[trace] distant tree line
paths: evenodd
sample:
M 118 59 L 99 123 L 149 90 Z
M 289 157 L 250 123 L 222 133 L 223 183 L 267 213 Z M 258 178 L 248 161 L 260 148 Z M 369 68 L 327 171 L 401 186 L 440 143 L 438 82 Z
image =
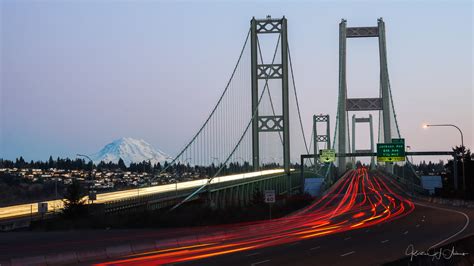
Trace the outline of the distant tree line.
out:
M 64 159 L 59 157 L 55 160 L 50 155 L 49 160 L 45 161 L 35 161 L 31 160 L 30 162 L 25 161 L 23 157 L 18 157 L 15 161 L 0 159 L 0 168 L 15 168 L 24 169 L 28 168 L 35 169 L 40 169 L 44 170 L 52 168 L 62 169 L 67 170 L 88 170 L 92 169 L 93 165 L 91 162 L 87 162 L 82 159 L 76 159 L 72 160 L 69 158 Z
M 93 169 L 114 171 L 116 170 L 156 174 L 163 171 L 177 176 L 181 176 L 185 174 L 194 174 L 202 177 L 214 175 L 221 167 L 220 175 L 247 172 L 252 171 L 253 167 L 249 162 L 231 162 L 224 166 L 221 164 L 213 164 L 206 166 L 183 164 L 178 162 L 171 165 L 167 162 L 154 164 L 149 161 L 144 161 L 136 163 L 132 162 L 128 167 L 121 158 L 116 162 L 101 162 L 96 165 L 81 158 L 72 159 L 68 158 L 59 158 L 54 159 L 51 155 L 47 161 L 33 161 L 27 162 L 22 156 L 13 161 L 11 160 L 0 159 L 0 168 L 38 169 L 46 170 L 52 168 L 67 170 L 78 170 L 89 171 Z M 272 163 L 261 165 L 261 169 L 269 169 L 282 167 L 278 164 Z M 292 165 L 292 167 L 298 167 L 298 165 Z

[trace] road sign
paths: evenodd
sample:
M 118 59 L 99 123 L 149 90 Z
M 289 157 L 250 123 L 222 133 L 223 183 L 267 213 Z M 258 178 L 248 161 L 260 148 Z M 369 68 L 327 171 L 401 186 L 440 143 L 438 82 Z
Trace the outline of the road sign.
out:
M 405 148 L 404 141 L 402 138 L 403 142 L 401 141 L 397 143 L 378 143 L 377 146 L 377 161 L 380 162 L 392 162 L 405 161 Z
M 39 202 L 38 205 L 38 213 L 43 214 L 47 213 L 48 209 L 48 203 L 44 202 Z
M 334 162 L 336 157 L 335 154 L 335 150 L 333 149 L 323 149 L 321 150 L 320 161 L 323 162 L 328 163 L 330 162 Z
M 264 193 L 264 197 L 265 203 L 275 203 L 275 190 L 265 190 Z
M 393 140 L 392 138 L 392 143 L 402 144 L 405 145 L 405 139 L 403 138 L 394 138 Z

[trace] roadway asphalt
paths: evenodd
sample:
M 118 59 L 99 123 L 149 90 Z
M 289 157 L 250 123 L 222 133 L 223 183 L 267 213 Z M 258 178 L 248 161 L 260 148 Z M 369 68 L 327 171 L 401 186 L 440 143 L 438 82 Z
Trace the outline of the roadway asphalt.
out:
M 302 265 L 379 265 L 404 257 L 407 249 L 411 243 L 417 250 L 425 250 L 437 243 L 450 237 L 460 231 L 466 223 L 466 218 L 461 214 L 445 210 L 417 205 L 414 212 L 407 216 L 399 219 L 367 228 L 359 229 L 282 245 L 219 256 L 198 260 L 180 263 L 178 265 L 224 265 L 228 266 L 235 265 Z M 448 242 L 470 234 L 474 234 L 474 227 L 472 224 L 459 235 Z M 470 217 L 474 218 L 474 210 L 468 211 Z
M 159 251 L 110 261 L 98 262 L 102 265 L 155 265 L 159 264 L 176 265 L 323 265 L 379 265 L 399 259 L 409 254 L 411 244 L 415 250 L 423 251 L 451 242 L 474 233 L 474 228 L 470 221 L 474 216 L 474 210 L 458 210 L 417 201 L 415 207 L 410 209 L 404 190 L 383 176 L 362 174 L 363 178 L 358 180 L 357 174 L 346 178 L 353 180 L 348 183 L 340 184 L 341 190 L 335 188 L 326 199 L 332 204 L 316 204 L 306 210 L 308 214 L 317 213 L 317 217 L 326 215 L 321 209 L 333 209 L 338 214 L 322 221 L 330 221 L 328 229 L 322 229 L 318 232 L 331 232 L 322 236 L 311 234 L 324 227 L 317 223 L 321 221 L 316 218 L 315 222 L 298 224 L 298 221 L 292 220 L 291 225 L 283 224 L 280 232 L 260 227 L 256 231 L 263 231 L 263 233 L 242 230 L 242 235 L 230 240 L 204 247 L 191 246 L 184 250 L 163 252 Z M 373 220 L 373 225 L 354 230 L 361 220 L 366 224 Z M 341 225 L 341 231 L 332 232 L 333 225 Z M 312 216 L 297 216 L 297 218 L 313 220 Z M 267 224 L 268 227 L 278 227 L 279 225 Z M 383 216 L 387 212 L 393 214 L 393 219 L 389 215 Z M 262 235 L 270 239 L 262 241 Z M 372 215 L 368 208 L 372 207 Z M 351 195 L 357 195 L 352 200 Z M 267 243 L 273 241 L 277 243 L 271 244 Z M 265 230 L 269 236 L 265 236 Z

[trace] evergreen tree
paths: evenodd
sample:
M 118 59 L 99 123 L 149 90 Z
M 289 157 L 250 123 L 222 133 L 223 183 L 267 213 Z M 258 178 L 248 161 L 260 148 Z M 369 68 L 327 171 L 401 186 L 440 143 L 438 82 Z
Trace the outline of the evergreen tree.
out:
M 85 193 L 80 183 L 75 178 L 72 183 L 68 186 L 64 195 L 64 201 L 63 199 L 64 204 L 63 215 L 68 218 L 75 218 L 80 216 L 86 214 L 86 209 L 85 202 L 86 200 L 84 199 Z
M 127 168 L 122 158 L 119 158 L 118 164 L 118 168 L 124 171 L 128 169 Z
M 53 156 L 50 156 L 48 162 L 48 168 L 54 168 L 54 161 L 52 157 Z

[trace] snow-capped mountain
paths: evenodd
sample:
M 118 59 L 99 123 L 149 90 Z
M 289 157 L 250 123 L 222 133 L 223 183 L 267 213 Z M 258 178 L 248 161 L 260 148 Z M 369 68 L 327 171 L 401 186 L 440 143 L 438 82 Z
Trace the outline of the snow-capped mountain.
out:
M 108 144 L 97 153 L 90 156 L 97 165 L 100 161 L 109 162 L 113 162 L 117 163 L 120 157 L 128 167 L 132 161 L 136 163 L 144 161 L 149 161 L 153 164 L 160 162 L 162 164 L 166 161 L 170 162 L 172 158 L 163 152 L 154 148 L 148 143 L 143 140 L 135 139 L 129 137 L 125 137 L 116 140 Z

